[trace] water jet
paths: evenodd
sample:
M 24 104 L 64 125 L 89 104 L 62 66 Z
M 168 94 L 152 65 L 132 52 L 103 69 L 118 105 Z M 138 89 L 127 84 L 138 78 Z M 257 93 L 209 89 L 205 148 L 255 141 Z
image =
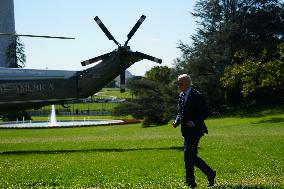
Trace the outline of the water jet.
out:
M 74 127 L 96 126 L 109 125 L 121 124 L 125 122 L 121 120 L 96 119 L 89 119 L 84 118 L 83 120 L 75 120 L 73 116 L 71 120 L 57 121 L 56 116 L 55 106 L 53 104 L 50 116 L 49 121 L 35 121 L 25 122 L 24 117 L 22 122 L 17 121 L 11 122 L 4 122 L 0 123 L 0 128 L 47 128 Z

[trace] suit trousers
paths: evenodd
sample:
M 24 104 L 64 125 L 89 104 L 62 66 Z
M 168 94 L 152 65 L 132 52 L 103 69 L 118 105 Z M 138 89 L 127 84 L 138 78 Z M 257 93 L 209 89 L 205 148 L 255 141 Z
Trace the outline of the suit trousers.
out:
M 184 136 L 184 158 L 186 173 L 186 182 L 191 183 L 195 183 L 194 169 L 194 165 L 195 166 L 201 170 L 207 177 L 211 175 L 213 172 L 213 171 L 206 163 L 206 162 L 199 157 L 197 156 L 198 152 L 198 144 L 202 136 L 191 134 L 193 135 Z

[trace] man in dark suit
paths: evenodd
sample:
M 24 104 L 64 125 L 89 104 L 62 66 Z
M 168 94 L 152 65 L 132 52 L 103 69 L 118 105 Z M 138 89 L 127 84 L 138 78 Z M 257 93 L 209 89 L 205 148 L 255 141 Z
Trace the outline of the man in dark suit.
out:
M 204 121 L 209 115 L 209 111 L 205 102 L 202 95 L 195 89 L 191 87 L 192 84 L 190 76 L 186 74 L 178 76 L 178 84 L 181 91 L 179 96 L 178 107 L 178 114 L 175 120 L 172 125 L 175 129 L 181 123 L 181 131 L 184 138 L 184 158 L 186 173 L 186 183 L 192 188 L 196 187 L 197 185 L 195 181 L 194 170 L 194 165 L 198 168 L 207 176 L 208 180 L 208 186 L 214 186 L 214 180 L 216 176 L 216 171 L 213 171 L 201 158 L 197 156 L 198 151 L 197 150 L 200 139 L 205 133 L 208 134 L 208 131 Z

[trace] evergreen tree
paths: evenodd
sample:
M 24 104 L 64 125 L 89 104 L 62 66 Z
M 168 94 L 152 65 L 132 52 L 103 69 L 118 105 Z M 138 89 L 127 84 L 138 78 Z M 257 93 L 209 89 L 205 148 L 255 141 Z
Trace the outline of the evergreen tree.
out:
M 21 68 L 25 67 L 26 57 L 24 51 L 24 44 L 22 43 L 21 42 L 19 37 L 15 37 L 13 36 L 12 35 L 10 43 L 6 50 L 6 63 L 7 67 L 12 68 Z M 17 112 L 10 112 L 5 114 L 1 116 L 0 117 L 3 121 L 11 121 L 22 120 L 24 117 L 25 119 L 26 120 L 31 120 L 31 116 L 25 111 L 21 111 Z
M 21 42 L 19 37 L 12 37 L 9 46 L 7 47 L 6 54 L 6 63 L 9 68 L 21 68 L 25 67 L 26 58 L 25 54 L 24 49 L 25 48 L 23 43 Z
M 284 19 L 283 2 L 276 0 L 223 0 L 201 0 L 196 3 L 194 15 L 198 21 L 199 27 L 196 34 L 192 36 L 193 42 L 192 46 L 180 42 L 178 48 L 182 51 L 182 56 L 176 60 L 176 66 L 178 73 L 189 73 L 192 77 L 195 86 L 201 90 L 207 98 L 210 106 L 216 108 L 220 107 L 224 104 L 225 94 L 220 81 L 226 66 L 236 63 L 233 60 L 234 54 L 242 49 L 254 56 L 258 56 L 263 49 L 267 49 L 267 57 L 272 57 L 277 47 L 283 39 L 284 33 Z
M 130 80 L 127 87 L 128 87 L 135 98 L 130 101 L 121 104 L 114 109 L 114 113 L 117 115 L 131 115 L 138 119 L 143 119 L 143 127 L 147 127 L 151 125 L 162 125 L 167 124 L 170 119 L 172 119 L 174 113 L 176 109 L 176 98 L 178 95 L 177 90 L 177 86 L 173 91 L 173 83 L 171 83 L 171 69 L 165 66 L 157 66 L 146 72 L 145 77 L 139 80 Z

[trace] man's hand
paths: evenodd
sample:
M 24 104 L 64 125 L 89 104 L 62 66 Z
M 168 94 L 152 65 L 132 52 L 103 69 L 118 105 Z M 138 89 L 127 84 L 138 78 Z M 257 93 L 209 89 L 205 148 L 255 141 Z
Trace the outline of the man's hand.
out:
M 178 124 L 175 120 L 172 124 L 173 128 L 175 128 L 179 125 Z
M 189 121 L 185 124 L 189 127 L 194 127 L 194 123 L 191 121 Z

